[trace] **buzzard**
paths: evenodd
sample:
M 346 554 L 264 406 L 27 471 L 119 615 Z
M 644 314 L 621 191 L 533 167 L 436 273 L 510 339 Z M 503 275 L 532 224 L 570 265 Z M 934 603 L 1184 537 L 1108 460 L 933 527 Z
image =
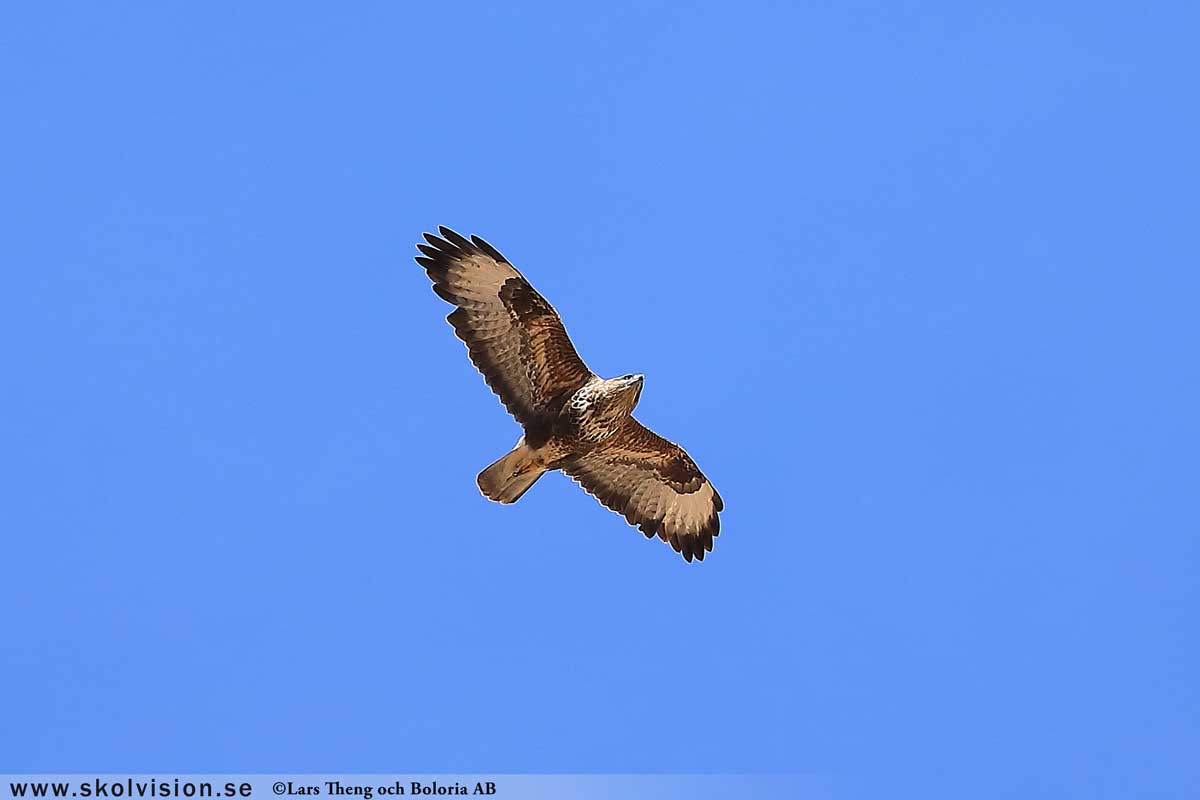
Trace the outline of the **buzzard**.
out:
M 487 498 L 504 504 L 516 502 L 546 471 L 559 469 L 649 537 L 658 536 L 689 562 L 703 559 L 718 534 L 722 498 L 683 449 L 646 428 L 632 416 L 644 383 L 640 373 L 604 380 L 589 370 L 576 352 L 556 311 L 496 249 L 478 236 L 466 237 L 440 226 L 441 238 L 426 233 L 416 260 L 432 278 L 434 293 L 457 308 L 447 318 L 491 388 L 525 431 L 513 450 L 478 474 L 478 487 Z

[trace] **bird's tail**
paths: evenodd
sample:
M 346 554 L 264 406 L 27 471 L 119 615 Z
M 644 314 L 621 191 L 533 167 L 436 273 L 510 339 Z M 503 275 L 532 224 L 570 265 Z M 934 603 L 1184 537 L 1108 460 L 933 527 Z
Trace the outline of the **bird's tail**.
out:
M 521 439 L 513 450 L 478 474 L 477 483 L 482 493 L 491 500 L 506 504 L 515 503 L 547 470 L 537 462 L 534 450 Z

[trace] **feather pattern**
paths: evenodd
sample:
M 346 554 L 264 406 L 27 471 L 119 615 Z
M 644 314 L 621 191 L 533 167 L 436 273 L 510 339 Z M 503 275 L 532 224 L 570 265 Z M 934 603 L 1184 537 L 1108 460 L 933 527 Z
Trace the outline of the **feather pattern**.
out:
M 682 448 L 649 430 L 630 416 L 620 430 L 593 450 L 569 461 L 562 466 L 563 471 L 607 507 L 623 515 L 649 538 L 656 536 L 668 543 L 688 561 L 703 559 L 706 552 L 711 552 L 714 538 L 719 534 L 719 513 L 723 508 L 723 501 L 712 485 Z
M 472 361 L 512 415 L 527 429 L 542 422 L 567 391 L 573 391 L 593 376 L 575 350 L 556 311 L 496 249 L 478 237 L 469 240 L 445 227 L 439 228 L 442 238 L 425 233 L 426 244 L 417 244 L 423 255 L 416 258 L 432 279 L 434 292 L 457 307 L 447 318 L 459 338 L 466 344 Z

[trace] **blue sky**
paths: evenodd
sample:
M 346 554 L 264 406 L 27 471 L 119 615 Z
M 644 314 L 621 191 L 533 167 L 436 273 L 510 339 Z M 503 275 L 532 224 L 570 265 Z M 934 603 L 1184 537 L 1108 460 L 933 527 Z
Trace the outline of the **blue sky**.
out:
M 6 113 L 0 153 L 0 341 L 0 526 L 4 531 L 0 770 L 813 772 L 859 779 L 873 797 L 1193 797 L 1200 788 L 1200 581 L 1200 358 L 1200 117 L 1195 7 L 1185 3 L 615 4 L 173 4 L 32 3 L 6 8 L 0 31 L 0 84 Z M 687 448 L 726 498 L 721 538 L 702 566 L 642 537 L 560 475 L 547 476 L 513 508 L 483 501 L 473 478 L 520 434 L 470 365 L 413 255 L 418 234 L 442 224 L 490 239 L 558 309 L 585 361 L 602 375 L 647 374 L 638 417 Z

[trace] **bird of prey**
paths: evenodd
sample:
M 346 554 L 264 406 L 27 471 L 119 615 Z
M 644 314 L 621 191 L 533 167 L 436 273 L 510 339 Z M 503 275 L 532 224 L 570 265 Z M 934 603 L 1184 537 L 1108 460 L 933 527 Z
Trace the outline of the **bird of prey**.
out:
M 682 448 L 645 428 L 631 414 L 642 392 L 643 376 L 637 373 L 603 380 L 586 367 L 569 339 L 559 315 L 502 254 L 478 236 L 467 238 L 443 226 L 440 237 L 425 233 L 416 259 L 432 280 L 434 293 L 457 308 L 446 317 L 493 391 L 525 430 L 514 449 L 478 474 L 478 487 L 488 499 L 513 504 L 547 471 L 560 469 L 608 508 L 624 516 L 648 538 L 659 537 L 687 560 L 703 560 L 719 530 L 720 495 Z

